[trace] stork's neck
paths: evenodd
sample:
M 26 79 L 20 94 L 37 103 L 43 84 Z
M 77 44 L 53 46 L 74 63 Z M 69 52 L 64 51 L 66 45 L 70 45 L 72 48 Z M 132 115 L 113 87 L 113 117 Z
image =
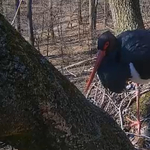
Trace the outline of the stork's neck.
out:
M 109 58 L 114 60 L 116 62 L 120 62 L 121 60 L 121 45 L 120 42 L 116 39 L 114 44 L 114 40 L 113 42 L 113 46 L 110 47 L 108 51 L 107 53 L 106 51 L 106 54 Z
M 121 61 L 121 44 L 117 39 L 116 42 L 116 48 L 115 46 L 116 52 L 116 61 L 119 62 Z

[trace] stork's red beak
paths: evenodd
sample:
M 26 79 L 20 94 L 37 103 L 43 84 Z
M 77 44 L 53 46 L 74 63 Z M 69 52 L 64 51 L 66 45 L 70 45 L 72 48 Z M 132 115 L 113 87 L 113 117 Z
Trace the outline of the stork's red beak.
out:
M 99 53 L 97 57 L 93 71 L 92 71 L 88 80 L 85 88 L 85 92 L 87 92 L 91 84 L 95 74 L 99 67 L 103 58 L 105 55 L 105 51 L 99 50 Z

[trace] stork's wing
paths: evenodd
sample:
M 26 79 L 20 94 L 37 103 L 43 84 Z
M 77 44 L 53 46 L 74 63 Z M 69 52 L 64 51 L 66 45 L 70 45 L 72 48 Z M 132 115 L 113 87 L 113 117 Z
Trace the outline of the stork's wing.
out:
M 97 73 L 98 75 L 100 80 L 104 87 L 112 91 L 113 92 L 119 93 L 123 91 L 124 90 L 126 86 L 126 82 L 129 77 L 130 79 L 129 68 L 127 64 L 123 64 L 115 62 L 110 60 L 111 61 L 106 60 L 106 61 L 104 60 L 101 65 L 101 68 L 100 66 Z M 106 57 L 105 59 L 107 59 Z M 106 62 L 108 63 L 105 63 Z
M 117 38 L 121 44 L 121 58 L 122 62 L 128 63 L 132 62 L 135 68 L 139 73 L 140 77 L 143 79 L 149 79 L 150 77 L 150 41 L 150 30 L 135 30 L 131 31 L 128 31 L 124 32 L 117 37 Z

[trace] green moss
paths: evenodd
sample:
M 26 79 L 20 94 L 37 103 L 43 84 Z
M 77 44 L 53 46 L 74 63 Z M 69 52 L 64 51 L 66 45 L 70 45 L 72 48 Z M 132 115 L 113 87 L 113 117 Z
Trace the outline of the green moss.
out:
M 142 95 L 141 94 L 140 101 L 140 115 L 143 117 L 149 114 L 150 112 L 150 92 L 148 92 L 146 93 Z M 137 102 L 133 103 L 132 108 L 131 107 L 132 112 L 136 115 L 136 109 L 137 111 L 136 107 L 136 103 Z

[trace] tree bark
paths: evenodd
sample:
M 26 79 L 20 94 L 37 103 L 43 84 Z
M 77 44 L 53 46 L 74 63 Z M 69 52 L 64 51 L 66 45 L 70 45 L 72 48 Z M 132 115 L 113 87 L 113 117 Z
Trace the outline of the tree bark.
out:
M 135 150 L 124 133 L 109 115 L 85 99 L 85 98 L 73 84 L 71 83 L 44 58 L 36 49 L 26 42 L 24 38 L 5 20 L 0 13 L 0 130 L 0 140 L 21 150 L 57 150 L 101 150 Z
M 29 42 L 33 47 L 34 45 L 34 38 L 33 27 L 32 14 L 32 0 L 28 0 L 27 9 L 28 12 L 27 13 L 28 22 L 29 30 Z
M 139 28 L 144 28 L 144 26 L 141 13 L 140 10 L 139 0 L 109 0 L 110 8 L 112 13 L 113 23 L 114 21 L 114 26 L 116 34 L 118 34 L 123 31 L 127 30 L 131 30 Z

